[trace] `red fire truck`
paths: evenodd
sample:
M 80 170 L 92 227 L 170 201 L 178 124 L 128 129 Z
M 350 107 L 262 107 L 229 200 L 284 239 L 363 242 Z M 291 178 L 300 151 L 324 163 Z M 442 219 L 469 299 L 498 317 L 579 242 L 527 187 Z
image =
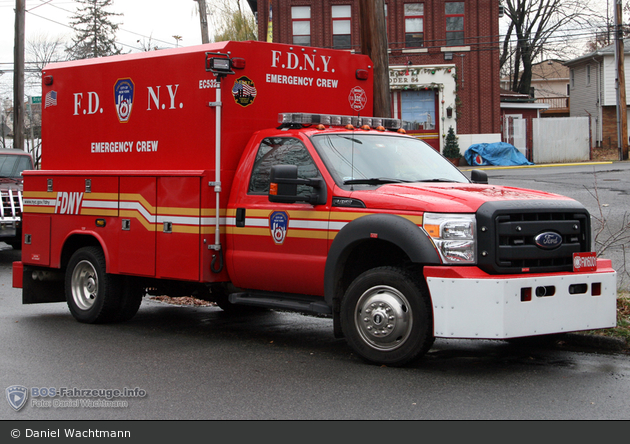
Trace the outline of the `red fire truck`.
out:
M 616 274 L 609 261 L 597 259 L 591 249 L 590 213 L 576 201 L 549 193 L 489 185 L 483 171 L 473 171 L 471 181 L 430 146 L 401 132 L 399 120 L 371 117 L 373 72 L 370 58 L 341 51 L 257 42 L 225 42 L 202 46 L 53 64 L 43 71 L 42 170 L 24 172 L 23 260 L 14 264 L 14 286 L 22 289 L 23 304 L 66 301 L 74 318 L 85 323 L 125 321 L 135 316 L 144 294 L 192 295 L 214 301 L 226 311 L 255 306 L 332 316 L 335 335 L 346 338 L 353 351 L 369 362 L 400 366 L 426 353 L 436 337 L 507 339 L 615 326 Z

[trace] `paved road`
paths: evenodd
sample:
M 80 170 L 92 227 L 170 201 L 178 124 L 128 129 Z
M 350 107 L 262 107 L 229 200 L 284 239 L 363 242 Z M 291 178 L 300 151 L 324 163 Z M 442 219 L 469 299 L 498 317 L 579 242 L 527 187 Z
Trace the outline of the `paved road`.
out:
M 0 251 L 0 389 L 19 384 L 28 388 L 107 389 L 139 388 L 147 393 L 144 398 L 114 398 L 128 402 L 126 407 L 43 407 L 43 401 L 67 401 L 75 398 L 37 398 L 38 406 L 30 402 L 17 413 L 4 401 L 0 401 L 0 420 L 193 419 L 240 420 L 299 419 L 303 420 L 396 419 L 416 420 L 467 419 L 630 419 L 630 355 L 614 353 L 597 353 L 565 347 L 554 349 L 517 347 L 502 341 L 439 341 L 424 359 L 407 368 L 392 368 L 367 365 L 351 353 L 344 341 L 333 339 L 331 320 L 273 311 L 257 316 L 230 318 L 217 308 L 171 306 L 146 299 L 133 321 L 120 325 L 85 325 L 74 321 L 64 303 L 21 306 L 19 290 L 11 288 L 11 262 L 19 258 L 19 251 Z M 79 398 L 88 401 L 102 401 L 98 398 Z

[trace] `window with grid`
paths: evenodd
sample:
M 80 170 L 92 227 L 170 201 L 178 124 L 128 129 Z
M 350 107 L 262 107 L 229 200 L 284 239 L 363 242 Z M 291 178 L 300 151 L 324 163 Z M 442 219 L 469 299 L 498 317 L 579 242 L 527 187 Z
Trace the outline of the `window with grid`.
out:
M 333 41 L 333 47 L 336 49 L 351 49 L 351 5 L 334 5 L 332 8 Z
M 460 46 L 464 45 L 464 2 L 446 2 L 445 5 L 446 29 L 446 46 Z
M 294 6 L 291 9 L 292 23 L 293 44 L 305 46 L 311 46 L 311 10 L 310 6 Z
M 424 43 L 423 27 L 424 11 L 424 3 L 407 3 L 404 5 L 405 23 L 405 47 L 422 47 Z

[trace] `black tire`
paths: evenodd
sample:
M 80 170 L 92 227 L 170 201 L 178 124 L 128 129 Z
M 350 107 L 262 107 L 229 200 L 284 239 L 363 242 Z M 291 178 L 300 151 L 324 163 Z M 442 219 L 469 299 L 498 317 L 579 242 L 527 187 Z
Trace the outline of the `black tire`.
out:
M 83 247 L 76 251 L 72 256 L 66 269 L 65 288 L 67 303 L 72 314 L 78 322 L 89 323 L 103 323 L 115 321 L 120 312 L 121 302 L 121 292 L 120 277 L 106 273 L 106 261 L 102 250 L 97 247 Z
M 142 299 L 146 292 L 143 286 L 137 283 L 131 278 L 129 277 L 123 280 L 120 296 L 120 306 L 114 320 L 118 322 L 124 322 L 133 318 L 138 311 L 142 301 Z
M 401 366 L 415 360 L 426 353 L 431 347 L 434 341 L 433 330 L 433 318 L 429 294 L 424 282 L 418 280 L 403 269 L 391 267 L 379 267 L 365 272 L 354 280 L 344 295 L 341 306 L 341 322 L 343 333 L 352 349 L 360 356 L 368 362 L 381 365 Z
M 15 250 L 22 250 L 22 244 L 20 240 L 18 239 L 19 240 L 4 241 L 9 245 Z

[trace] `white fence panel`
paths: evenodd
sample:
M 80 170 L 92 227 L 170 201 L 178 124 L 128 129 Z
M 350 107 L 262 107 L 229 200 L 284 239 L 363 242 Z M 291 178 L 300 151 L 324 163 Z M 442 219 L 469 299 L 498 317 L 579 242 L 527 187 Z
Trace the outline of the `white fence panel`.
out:
M 546 163 L 554 163 L 586 161 L 590 160 L 589 117 L 568 117 L 566 118 L 543 118 L 533 119 L 533 162 L 537 164 Z

